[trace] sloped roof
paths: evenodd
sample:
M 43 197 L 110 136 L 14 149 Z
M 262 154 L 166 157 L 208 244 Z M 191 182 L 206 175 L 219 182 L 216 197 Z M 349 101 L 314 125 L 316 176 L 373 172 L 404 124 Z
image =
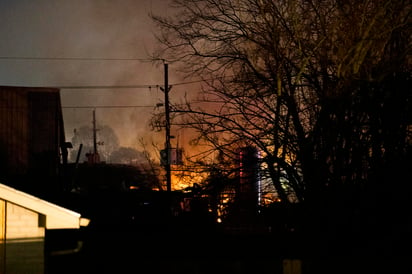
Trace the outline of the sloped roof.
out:
M 45 225 L 47 229 L 77 229 L 81 226 L 87 226 L 88 220 L 80 217 L 82 216 L 78 213 L 68 209 L 46 201 L 32 195 L 26 193 L 0 183 L 0 199 L 2 199 L 15 204 L 33 211 L 44 215 L 46 220 Z

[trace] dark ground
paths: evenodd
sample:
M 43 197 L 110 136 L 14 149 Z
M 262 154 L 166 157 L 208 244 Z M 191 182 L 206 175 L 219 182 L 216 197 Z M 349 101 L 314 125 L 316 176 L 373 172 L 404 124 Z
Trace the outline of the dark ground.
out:
M 281 261 L 275 241 L 268 238 L 264 235 L 230 235 L 213 231 L 206 231 L 201 228 L 192 231 L 171 229 L 147 228 L 131 229 L 90 229 L 82 232 L 83 244 L 80 252 L 72 254 L 49 256 L 47 274 L 84 273 L 184 273 L 281 273 Z
M 121 208 L 114 208 L 113 203 L 109 204 L 106 196 L 93 201 L 96 211 L 88 203 L 83 206 L 92 210 L 88 212 L 77 209 L 92 220 L 89 226 L 78 230 L 47 231 L 46 236 L 46 274 L 136 273 L 189 274 L 205 274 L 214 273 L 237 274 L 267 274 L 412 274 L 412 257 L 407 238 L 394 237 L 400 233 L 391 226 L 384 226 L 380 223 L 372 228 L 382 227 L 386 229 L 377 229 L 374 234 L 371 230 L 358 234 L 348 234 L 346 226 L 334 231 L 333 235 L 328 235 L 324 232 L 315 235 L 282 232 L 274 226 L 266 226 L 219 225 L 196 215 L 182 215 L 178 218 L 170 217 L 169 211 L 164 211 L 164 206 L 151 206 L 146 200 L 134 197 L 131 201 L 142 201 L 135 207 L 119 202 L 124 198 L 116 200 L 116 204 L 122 204 Z M 77 240 L 82 243 L 80 251 L 72 254 L 53 255 L 53 251 L 75 249 Z M 132 211 L 124 210 L 132 207 Z
M 271 235 L 255 233 L 236 234 L 210 230 L 200 227 L 180 230 L 155 227 L 120 229 L 110 228 L 105 229 L 92 228 L 81 232 L 83 245 L 79 253 L 52 256 L 48 257 L 46 274 L 65 274 L 113 273 L 120 274 L 127 273 L 202 274 L 216 273 L 235 274 L 257 273 L 262 274 L 362 274 L 407 274 L 412 273 L 412 260 L 409 250 L 401 251 L 396 254 L 390 255 L 371 254 L 367 251 L 363 252 L 330 255 L 326 254 L 319 255 L 318 246 L 312 246 L 313 254 L 308 253 L 304 256 L 295 257 L 286 255 L 293 253 L 293 245 L 285 250 L 284 240 Z

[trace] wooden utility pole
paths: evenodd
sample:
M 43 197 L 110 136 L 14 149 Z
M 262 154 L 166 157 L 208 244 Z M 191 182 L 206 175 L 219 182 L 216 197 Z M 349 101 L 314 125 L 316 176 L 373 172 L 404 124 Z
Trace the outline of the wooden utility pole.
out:
M 97 133 L 96 124 L 95 109 L 93 111 L 93 118 L 92 122 L 93 126 L 93 140 L 94 150 L 93 152 L 96 156 L 97 152 L 97 136 L 96 131 Z
M 165 135 L 166 133 L 165 139 L 166 161 L 165 166 L 166 176 L 167 188 L 167 192 L 171 193 L 171 161 L 170 157 L 171 152 L 170 135 L 170 112 L 169 97 L 168 92 L 169 94 L 168 75 L 168 64 L 164 62 L 164 84 L 165 106 Z
M 88 163 L 98 163 L 100 162 L 100 158 L 97 149 L 97 134 L 96 123 L 95 110 L 93 110 L 93 122 L 92 120 L 93 128 L 93 153 L 86 153 L 86 157 L 88 158 Z

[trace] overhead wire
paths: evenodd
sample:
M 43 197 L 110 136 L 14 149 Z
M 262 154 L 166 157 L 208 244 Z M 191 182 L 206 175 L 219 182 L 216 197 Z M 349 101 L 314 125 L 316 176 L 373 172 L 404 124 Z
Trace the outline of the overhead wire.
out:
M 136 58 L 132 57 L 122 58 L 95 57 L 43 57 L 21 56 L 0 56 L 0 60 L 37 60 L 74 61 L 132 61 L 149 62 L 153 62 L 158 61 L 167 62 L 167 60 L 162 58 Z M 85 85 L 79 86 L 74 85 L 72 86 L 55 86 L 53 87 L 64 89 L 104 89 L 119 88 L 123 89 L 144 88 L 160 87 L 162 85 L 110 85 L 106 86 L 102 85 L 93 85 L 89 86 Z M 172 86 L 183 85 L 197 83 L 204 81 L 205 80 L 193 80 L 195 81 L 182 82 L 173 84 Z
M 164 61 L 164 59 L 148 58 L 122 58 L 90 57 L 42 57 L 20 56 L 0 56 L 0 60 L 49 60 L 54 61 L 52 60 L 61 61 L 140 61 L 145 62 L 160 61 Z
M 131 61 L 150 62 L 159 61 L 166 62 L 166 59 L 154 58 L 124 58 L 80 57 L 42 57 L 20 56 L 0 56 L 0 60 L 20 60 L 25 61 L 29 60 L 58 61 Z M 162 85 L 157 84 L 153 85 L 149 84 L 135 84 L 131 85 L 56 85 L 50 86 L 53 88 L 64 89 L 66 93 L 68 91 L 83 90 L 87 89 L 92 90 L 99 90 L 101 91 L 113 89 L 147 89 L 151 90 L 153 88 L 158 89 L 162 89 Z M 103 106 L 62 106 L 62 108 L 78 109 L 83 108 L 145 108 L 152 107 L 154 106 L 132 105 L 113 105 L 111 106 L 105 105 Z M 181 82 L 169 85 L 172 86 L 177 86 L 198 83 L 202 82 L 204 80 L 194 80 L 196 81 Z
M 151 105 L 99 105 L 91 105 L 89 106 L 62 106 L 63 110 L 64 108 L 77 109 L 87 109 L 94 108 L 92 109 L 99 108 L 152 108 L 155 106 Z

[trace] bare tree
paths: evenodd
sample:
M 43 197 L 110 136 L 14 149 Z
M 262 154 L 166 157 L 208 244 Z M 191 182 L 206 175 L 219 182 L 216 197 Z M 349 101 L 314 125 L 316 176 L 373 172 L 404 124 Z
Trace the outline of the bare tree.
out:
M 322 192 L 334 185 L 363 184 L 368 178 L 368 171 L 372 164 L 371 148 L 375 158 L 386 145 L 375 139 L 380 137 L 375 118 L 384 97 L 378 98 L 378 87 L 396 72 L 410 71 L 410 24 L 411 4 L 406 1 L 323 1 L 319 0 L 305 1 L 215 0 L 174 0 L 172 6 L 176 8 L 176 13 L 169 17 L 151 16 L 161 29 L 158 38 L 162 45 L 162 58 L 181 64 L 182 71 L 190 77 L 198 77 L 205 80 L 199 101 L 204 105 L 190 103 L 174 107 L 174 112 L 183 115 L 180 126 L 194 128 L 199 133 L 196 141 L 211 144 L 211 151 L 220 151 L 229 156 L 240 146 L 252 144 L 262 152 L 266 175 L 270 179 L 282 201 L 289 201 L 290 190 L 300 202 L 310 198 L 319 199 Z M 403 137 L 406 131 L 407 120 L 395 121 L 402 124 Z M 410 98 L 410 92 L 403 90 L 403 95 Z M 374 104 L 375 109 L 371 110 L 369 103 Z

